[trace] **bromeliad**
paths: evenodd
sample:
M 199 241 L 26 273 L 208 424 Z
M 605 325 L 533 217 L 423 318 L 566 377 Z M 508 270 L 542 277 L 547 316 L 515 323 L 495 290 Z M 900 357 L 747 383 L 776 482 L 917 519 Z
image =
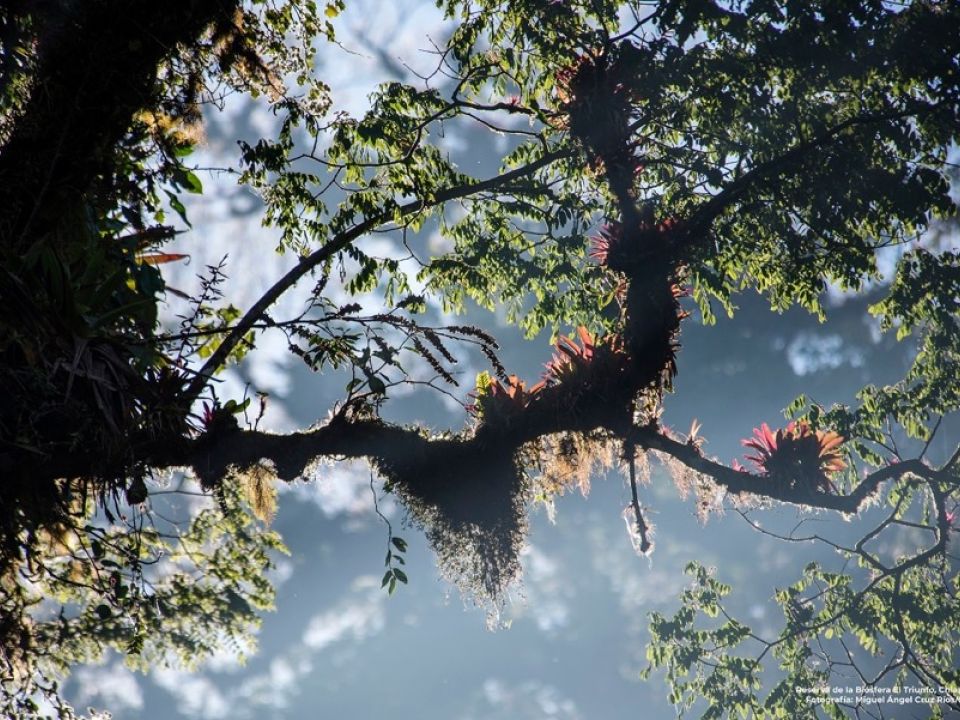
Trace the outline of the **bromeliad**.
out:
M 595 337 L 585 327 L 581 326 L 577 328 L 578 341 L 566 336 L 560 336 L 556 344 L 556 351 L 553 357 L 545 366 L 544 381 L 547 385 L 585 383 L 591 378 L 604 378 L 606 382 L 619 382 L 619 376 L 628 370 L 630 365 L 630 358 L 621 337 L 616 334 Z
M 755 451 L 755 455 L 745 455 L 746 459 L 751 461 L 763 475 L 794 482 L 802 482 L 822 492 L 837 492 L 829 476 L 844 469 L 846 465 L 839 450 L 844 441 L 842 436 L 832 431 L 812 430 L 808 424 L 801 422 L 791 422 L 784 428 L 773 432 L 766 423 L 754 429 L 754 437 L 742 441 L 742 445 Z
M 508 419 L 528 406 L 545 386 L 545 382 L 539 382 L 528 388 L 525 383 L 515 375 L 508 376 L 505 384 L 486 372 L 480 372 L 477 377 L 476 387 L 472 395 L 474 402 L 467 406 L 467 410 L 476 417 L 488 423 L 501 419 Z

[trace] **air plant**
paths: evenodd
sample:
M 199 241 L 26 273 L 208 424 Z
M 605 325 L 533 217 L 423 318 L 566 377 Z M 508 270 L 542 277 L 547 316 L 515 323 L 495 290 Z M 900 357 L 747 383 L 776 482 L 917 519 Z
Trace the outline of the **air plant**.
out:
M 766 423 L 754 429 L 754 437 L 741 441 L 744 446 L 757 452 L 746 456 L 763 475 L 808 484 L 822 492 L 837 492 L 828 476 L 847 467 L 839 450 L 845 439 L 834 431 L 814 431 L 808 424 L 801 422 L 791 422 L 783 429 L 773 432 Z
M 212 427 L 216 418 L 216 410 L 219 409 L 217 404 L 211 405 L 205 401 L 201 404 L 203 408 L 201 418 L 202 425 L 205 430 Z
M 577 330 L 578 341 L 561 335 L 556 344 L 556 351 L 552 359 L 545 366 L 544 382 L 549 385 L 560 384 L 573 384 L 577 382 L 585 382 L 588 378 L 602 378 L 616 381 L 617 376 L 629 368 L 630 358 L 620 335 L 612 334 L 595 338 L 585 327 L 581 326 Z
M 505 385 L 485 371 L 477 375 L 476 389 L 471 394 L 475 402 L 467 406 L 467 410 L 476 417 L 489 422 L 495 418 L 508 418 L 523 410 L 535 399 L 546 383 L 541 381 L 528 388 L 525 383 L 515 375 L 508 376 Z
M 561 335 L 556 342 L 556 351 L 551 359 L 545 366 L 545 379 L 552 384 L 561 383 L 582 372 L 590 367 L 596 354 L 596 344 L 594 338 L 585 327 L 581 326 L 576 329 L 579 342 L 566 336 Z
M 635 154 L 636 143 L 632 140 L 629 122 L 636 97 L 634 89 L 629 81 L 632 75 L 620 61 L 618 52 L 600 51 L 581 55 L 568 66 L 557 72 L 555 85 L 558 108 L 551 123 L 559 129 L 567 130 L 587 148 L 590 170 L 601 172 L 613 165 L 619 169 L 634 172 L 637 165 Z
M 643 254 L 668 241 L 668 236 L 676 231 L 680 225 L 676 219 L 668 217 L 659 222 L 640 222 L 633 232 L 627 232 L 620 221 L 611 221 L 602 225 L 597 236 L 592 237 L 589 254 L 599 265 L 618 271 L 628 271 L 632 263 L 642 259 Z
M 616 221 L 612 221 L 603 225 L 600 229 L 600 234 L 591 238 L 591 248 L 589 252 L 590 257 L 596 260 L 599 265 L 604 266 L 608 266 L 610 255 L 616 253 L 622 243 L 623 235 L 623 231 L 622 224 Z

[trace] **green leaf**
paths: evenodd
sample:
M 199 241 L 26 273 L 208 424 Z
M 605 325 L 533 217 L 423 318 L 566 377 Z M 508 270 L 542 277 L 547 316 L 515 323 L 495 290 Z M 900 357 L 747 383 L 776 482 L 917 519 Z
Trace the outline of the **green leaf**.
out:
M 173 178 L 175 183 L 189 192 L 195 194 L 202 194 L 203 188 L 201 181 L 193 172 L 181 167 L 174 169 Z
M 165 194 L 167 195 L 170 206 L 180 217 L 184 223 L 191 227 L 193 226 L 188 219 L 185 207 L 177 195 L 165 190 Z
M 372 374 L 367 377 L 368 384 L 372 393 L 380 395 L 386 394 L 386 384 L 377 376 Z

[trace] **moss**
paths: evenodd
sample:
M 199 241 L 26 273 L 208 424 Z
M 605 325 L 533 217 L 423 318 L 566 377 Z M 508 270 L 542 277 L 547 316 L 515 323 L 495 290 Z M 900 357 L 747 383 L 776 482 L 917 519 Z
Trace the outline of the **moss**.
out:
M 482 604 L 498 603 L 520 570 L 519 555 L 527 528 L 526 508 L 531 495 L 530 484 L 515 460 L 515 448 L 507 443 L 496 443 L 476 437 L 470 440 L 435 441 L 423 453 L 376 460 L 377 469 L 387 478 L 387 487 L 402 499 L 414 523 L 422 528 L 436 553 L 442 575 L 457 585 L 461 592 Z

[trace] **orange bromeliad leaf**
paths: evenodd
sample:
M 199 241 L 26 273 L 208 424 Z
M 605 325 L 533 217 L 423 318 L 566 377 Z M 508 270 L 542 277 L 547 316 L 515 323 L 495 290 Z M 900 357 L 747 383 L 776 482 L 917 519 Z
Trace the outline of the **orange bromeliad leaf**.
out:
M 837 451 L 843 443 L 845 439 L 840 435 L 833 431 L 826 432 L 818 430 L 816 434 L 819 442 L 820 451 L 819 455 L 822 468 L 828 472 L 836 472 L 844 469 L 846 464 Z
M 187 254 L 175 253 L 156 253 L 139 253 L 136 258 L 138 262 L 153 265 L 158 265 L 187 259 L 191 256 Z
M 467 407 L 468 411 L 475 416 L 490 420 L 495 416 L 508 416 L 527 407 L 545 386 L 545 382 L 539 382 L 528 388 L 524 382 L 515 375 L 508 376 L 505 385 L 495 378 L 489 377 L 484 373 L 478 383 L 477 390 L 471 394 L 476 401 Z
M 515 375 L 511 375 L 507 379 L 506 387 L 494 378 L 490 386 L 490 396 L 496 398 L 507 398 L 515 405 L 519 407 L 525 407 L 530 401 L 546 384 L 541 381 L 528 389 L 525 383 Z

